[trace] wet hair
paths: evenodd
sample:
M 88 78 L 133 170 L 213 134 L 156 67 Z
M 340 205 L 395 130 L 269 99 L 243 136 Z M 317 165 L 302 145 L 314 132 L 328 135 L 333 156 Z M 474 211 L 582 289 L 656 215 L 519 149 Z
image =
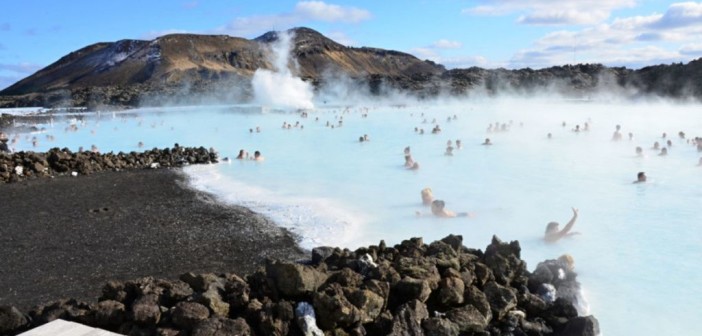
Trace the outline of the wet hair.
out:
M 440 210 L 445 208 L 445 202 L 442 200 L 434 200 L 432 203 L 432 207 L 435 207 Z
M 557 222 L 549 222 L 547 225 L 545 232 L 545 234 L 553 233 L 557 231 L 558 231 L 559 225 L 559 223 Z
M 427 188 L 429 187 L 422 189 L 420 195 L 421 193 L 422 199 L 427 198 L 431 198 L 433 194 L 431 188 Z

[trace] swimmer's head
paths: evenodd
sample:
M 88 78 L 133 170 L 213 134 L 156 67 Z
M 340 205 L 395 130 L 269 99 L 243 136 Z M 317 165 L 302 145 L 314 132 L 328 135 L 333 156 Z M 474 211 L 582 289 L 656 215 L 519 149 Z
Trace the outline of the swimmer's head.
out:
M 645 172 L 639 172 L 637 175 L 637 181 L 640 182 L 645 182 L 647 178 L 645 174 Z
M 440 211 L 444 209 L 445 205 L 445 202 L 441 200 L 435 200 L 431 203 L 432 211 L 436 210 Z
M 545 232 L 546 235 L 559 231 L 559 223 L 557 222 L 550 222 L 549 224 L 548 222 Z
M 431 189 L 427 187 L 421 190 L 421 196 L 423 203 L 427 205 L 430 204 L 433 200 L 433 194 Z

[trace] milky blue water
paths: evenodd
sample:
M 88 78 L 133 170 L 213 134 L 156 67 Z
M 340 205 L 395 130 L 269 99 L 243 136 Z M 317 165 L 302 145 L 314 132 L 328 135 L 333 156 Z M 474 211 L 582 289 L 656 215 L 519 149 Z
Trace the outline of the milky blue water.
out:
M 221 164 L 186 168 L 194 187 L 216 194 L 223 202 L 243 205 L 261 213 L 300 236 L 302 246 L 332 245 L 352 248 L 376 244 L 383 238 L 389 245 L 417 235 L 429 242 L 453 233 L 463 235 L 465 245 L 484 249 L 494 233 L 504 240 L 520 240 L 523 257 L 532 271 L 538 262 L 568 253 L 573 256 L 591 308 L 606 335 L 693 335 L 702 304 L 702 213 L 702 168 L 697 163 L 702 154 L 676 134 L 684 130 L 688 139 L 702 135 L 702 119 L 699 106 L 654 104 L 627 104 L 588 102 L 488 100 L 484 101 L 417 105 L 345 107 L 319 106 L 305 118 L 299 113 L 265 109 L 255 106 L 193 107 L 133 110 L 128 113 L 102 113 L 96 118 L 55 117 L 42 133 L 21 135 L 14 146 L 18 150 L 97 146 L 102 152 L 141 150 L 174 145 L 215 147 L 222 157 L 234 158 L 240 149 L 262 152 L 265 161 L 237 160 Z M 473 218 L 434 219 L 420 201 L 420 189 L 427 187 L 452 210 L 472 212 Z M 572 214 L 571 206 L 581 211 L 574 229 L 582 234 L 549 245 L 541 240 L 547 222 L 558 221 L 564 226 Z M 420 168 L 415 171 L 404 169 L 403 150 L 408 145 Z M 667 139 L 673 141 L 667 157 L 650 148 L 656 140 L 664 146 Z M 448 139 L 464 143 L 451 157 L 444 154 Z M 640 170 L 650 176 L 646 184 L 632 184 Z M 611 141 L 616 124 L 622 125 L 622 141 Z M 488 132 L 489 124 L 507 124 L 507 131 Z M 586 121 L 591 130 L 577 133 L 572 131 L 577 123 L 583 128 Z M 434 118 L 443 131 L 431 135 Z M 644 148 L 644 157 L 635 156 L 636 145 Z M 282 129 L 284 122 L 305 126 Z M 480 145 L 487 136 L 494 142 L 492 146 Z M 70 123 L 77 125 L 75 131 L 66 130 Z M 365 133 L 371 141 L 358 142 Z M 423 136 L 414 130 L 424 128 Z

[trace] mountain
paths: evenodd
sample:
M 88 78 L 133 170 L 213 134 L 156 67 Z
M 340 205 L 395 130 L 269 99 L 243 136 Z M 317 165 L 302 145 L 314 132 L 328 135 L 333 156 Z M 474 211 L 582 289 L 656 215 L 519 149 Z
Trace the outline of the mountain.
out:
M 151 41 L 125 40 L 109 43 L 97 43 L 75 51 L 0 92 L 0 106 L 52 106 L 64 104 L 84 106 L 105 104 L 134 106 L 142 104 L 159 104 L 165 101 L 186 102 L 205 96 L 211 99 L 242 102 L 252 97 L 251 79 L 257 69 L 273 70 L 272 51 L 279 38 L 279 32 L 269 32 L 254 39 L 246 39 L 222 35 L 175 34 L 162 36 Z M 662 65 L 633 70 L 585 64 L 562 66 L 537 70 L 527 69 L 514 70 L 473 68 L 447 70 L 442 65 L 420 60 L 410 54 L 375 48 L 355 48 L 342 45 L 309 28 L 295 28 L 288 31 L 295 37 L 290 41 L 293 73 L 320 90 L 342 78 L 348 78 L 367 93 L 382 94 L 385 89 L 397 89 L 423 98 L 441 94 L 468 95 L 477 93 L 494 95 L 503 92 L 528 94 L 542 90 L 552 90 L 566 95 L 581 96 L 603 89 L 628 94 L 652 94 L 670 97 L 692 96 L 702 98 L 702 59 L 685 64 Z

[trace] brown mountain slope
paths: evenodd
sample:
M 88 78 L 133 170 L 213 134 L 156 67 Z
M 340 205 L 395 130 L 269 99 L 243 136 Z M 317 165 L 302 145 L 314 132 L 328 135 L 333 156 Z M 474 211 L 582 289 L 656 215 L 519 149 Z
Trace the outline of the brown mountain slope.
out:
M 331 40 L 319 33 L 309 28 L 294 28 L 295 35 L 294 46 L 292 54 L 300 66 L 300 77 L 319 78 L 326 72 L 340 72 L 354 78 L 365 77 L 371 75 L 394 76 L 411 76 L 419 73 L 433 75 L 441 74 L 446 69 L 431 62 L 421 61 L 412 55 L 395 51 L 373 48 L 354 48 L 346 47 Z M 263 36 L 258 40 L 271 41 L 275 38 L 268 33 L 269 37 Z
M 234 75 L 251 76 L 257 67 L 270 67 L 265 61 L 264 51 L 260 44 L 253 41 L 225 36 L 177 34 L 160 37 L 152 41 L 124 40 L 113 43 L 98 43 L 76 51 L 4 90 L 2 94 L 16 95 L 65 89 L 72 90 L 85 87 L 124 86 L 139 84 L 165 85 L 201 76 L 207 78 Z
M 237 78 L 250 79 L 258 68 L 272 69 L 269 59 L 272 44 L 277 41 L 277 33 L 271 32 L 252 40 L 220 35 L 175 34 L 163 36 L 151 41 L 123 40 L 112 43 L 100 43 L 89 46 L 67 55 L 56 62 L 0 92 L 0 95 L 20 95 L 32 93 L 46 93 L 58 90 L 75 90 L 83 88 L 146 86 L 152 89 L 185 83 L 209 84 L 222 80 Z M 314 80 L 320 78 L 324 72 L 340 72 L 352 77 L 361 77 L 369 75 L 398 76 L 409 76 L 418 72 L 436 74 L 443 72 L 443 67 L 422 61 L 409 54 L 378 49 L 345 47 L 308 28 L 297 28 L 291 30 L 295 35 L 292 54 L 297 57 L 299 76 Z

